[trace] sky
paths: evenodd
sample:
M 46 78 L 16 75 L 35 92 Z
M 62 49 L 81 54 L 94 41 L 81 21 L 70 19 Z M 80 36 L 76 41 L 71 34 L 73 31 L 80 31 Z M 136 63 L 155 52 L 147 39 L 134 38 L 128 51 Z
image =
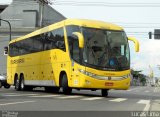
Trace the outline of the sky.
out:
M 156 29 L 160 28 L 160 17 L 159 13 L 160 9 L 160 1 L 158 0 L 97 0 L 84 0 L 79 0 L 81 1 L 75 0 L 50 0 L 53 2 L 51 6 L 65 16 L 65 17 L 70 18 L 91 19 L 103 21 L 113 23 L 119 25 L 123 27 L 127 34 L 127 36 L 133 36 L 137 38 L 140 43 L 140 52 L 135 54 L 134 49 L 134 44 L 130 42 L 131 58 L 131 67 L 135 70 L 143 70 L 144 75 L 149 75 L 150 73 L 149 65 L 150 65 L 154 72 L 154 76 L 156 77 L 160 77 L 160 70 L 158 69 L 158 65 L 160 65 L 160 40 L 150 39 L 148 37 L 148 33 L 149 31 L 154 32 L 154 29 Z M 12 2 L 12 0 L 0 0 L 0 4 L 8 4 Z

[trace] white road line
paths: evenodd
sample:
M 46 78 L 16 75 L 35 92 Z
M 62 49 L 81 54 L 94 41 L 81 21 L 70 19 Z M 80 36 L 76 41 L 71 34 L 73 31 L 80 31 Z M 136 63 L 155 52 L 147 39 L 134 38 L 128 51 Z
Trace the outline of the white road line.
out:
M 155 87 L 154 89 L 154 93 L 160 92 L 160 87 Z
M 127 98 L 115 98 L 117 99 L 110 100 L 108 101 L 117 102 L 121 102 L 127 100 Z
M 2 93 L 5 95 L 10 95 L 17 94 L 19 93 Z
M 150 100 L 140 100 L 140 101 L 136 103 L 141 104 L 145 104 L 146 105 L 144 109 L 142 110 L 145 111 L 149 111 L 150 105 Z
M 25 101 L 21 102 L 16 102 L 8 103 L 0 104 L 0 106 L 10 105 L 19 104 L 27 103 L 36 102 L 34 101 Z
M 31 96 L 40 95 L 38 94 L 16 94 L 18 95 L 14 94 L 12 95 L 2 95 L 4 96 L 13 97 L 26 96 Z
M 154 88 L 154 93 L 158 92 L 157 91 L 157 87 Z
M 89 98 L 84 98 L 80 100 L 89 100 L 87 101 L 93 100 L 97 100 L 105 98 L 103 97 L 93 97 Z
M 125 90 L 129 92 L 132 90 Z
M 38 97 L 42 98 L 49 97 L 56 97 L 61 95 L 37 95 L 35 96 L 27 96 L 30 97 Z
M 64 96 L 62 97 L 58 97 L 56 98 L 63 99 L 70 99 L 82 97 L 83 96 Z
M 151 91 L 145 91 L 147 93 Z
M 135 91 L 136 92 L 141 91 L 139 90 L 144 88 L 142 87 L 134 87 L 136 88 L 132 88 L 128 89 L 131 91 Z

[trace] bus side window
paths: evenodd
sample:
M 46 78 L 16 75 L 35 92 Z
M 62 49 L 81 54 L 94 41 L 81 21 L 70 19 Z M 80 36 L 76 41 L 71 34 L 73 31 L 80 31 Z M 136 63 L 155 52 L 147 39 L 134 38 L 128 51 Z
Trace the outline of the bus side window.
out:
M 11 44 L 9 46 L 9 56 L 14 56 L 14 46 L 15 45 Z
M 56 30 L 52 32 L 51 31 L 51 35 L 54 35 L 54 42 L 53 46 L 58 49 L 60 49 L 64 51 L 66 51 L 64 37 L 64 33 L 63 28 L 60 28 Z
M 44 35 L 45 38 L 44 39 L 44 50 L 50 50 L 51 49 L 51 45 L 52 41 L 50 39 L 50 32 L 46 33 Z
M 39 52 L 43 50 L 43 41 L 40 35 L 33 37 L 33 45 L 35 52 Z
M 45 33 L 44 46 L 44 50 L 59 49 L 63 50 L 63 51 L 67 50 L 65 49 L 64 34 L 63 28 L 58 28 L 60 29 L 57 29 L 47 33 Z
M 15 43 L 11 44 L 11 49 L 10 47 L 11 54 L 10 55 L 14 56 L 19 55 L 19 52 L 18 43 Z

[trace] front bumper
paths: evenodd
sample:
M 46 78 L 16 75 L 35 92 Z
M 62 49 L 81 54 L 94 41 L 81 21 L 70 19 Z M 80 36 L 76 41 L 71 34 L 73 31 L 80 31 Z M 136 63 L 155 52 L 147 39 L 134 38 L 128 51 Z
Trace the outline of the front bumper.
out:
M 80 83 L 80 87 L 94 89 L 112 89 L 123 90 L 127 90 L 130 86 L 130 77 L 126 78 L 122 80 L 101 80 L 90 77 L 83 74 L 80 75 L 82 75 L 81 79 L 82 77 L 81 81 L 83 82 Z

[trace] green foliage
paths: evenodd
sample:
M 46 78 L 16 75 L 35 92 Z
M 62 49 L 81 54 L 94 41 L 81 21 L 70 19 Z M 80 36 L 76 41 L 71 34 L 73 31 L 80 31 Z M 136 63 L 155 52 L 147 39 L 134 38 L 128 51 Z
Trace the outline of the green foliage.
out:
M 132 69 L 131 68 L 131 73 L 135 79 L 139 80 L 140 82 L 143 86 L 146 84 L 146 76 L 140 72 L 142 72 L 142 70 L 140 71 L 136 71 Z

